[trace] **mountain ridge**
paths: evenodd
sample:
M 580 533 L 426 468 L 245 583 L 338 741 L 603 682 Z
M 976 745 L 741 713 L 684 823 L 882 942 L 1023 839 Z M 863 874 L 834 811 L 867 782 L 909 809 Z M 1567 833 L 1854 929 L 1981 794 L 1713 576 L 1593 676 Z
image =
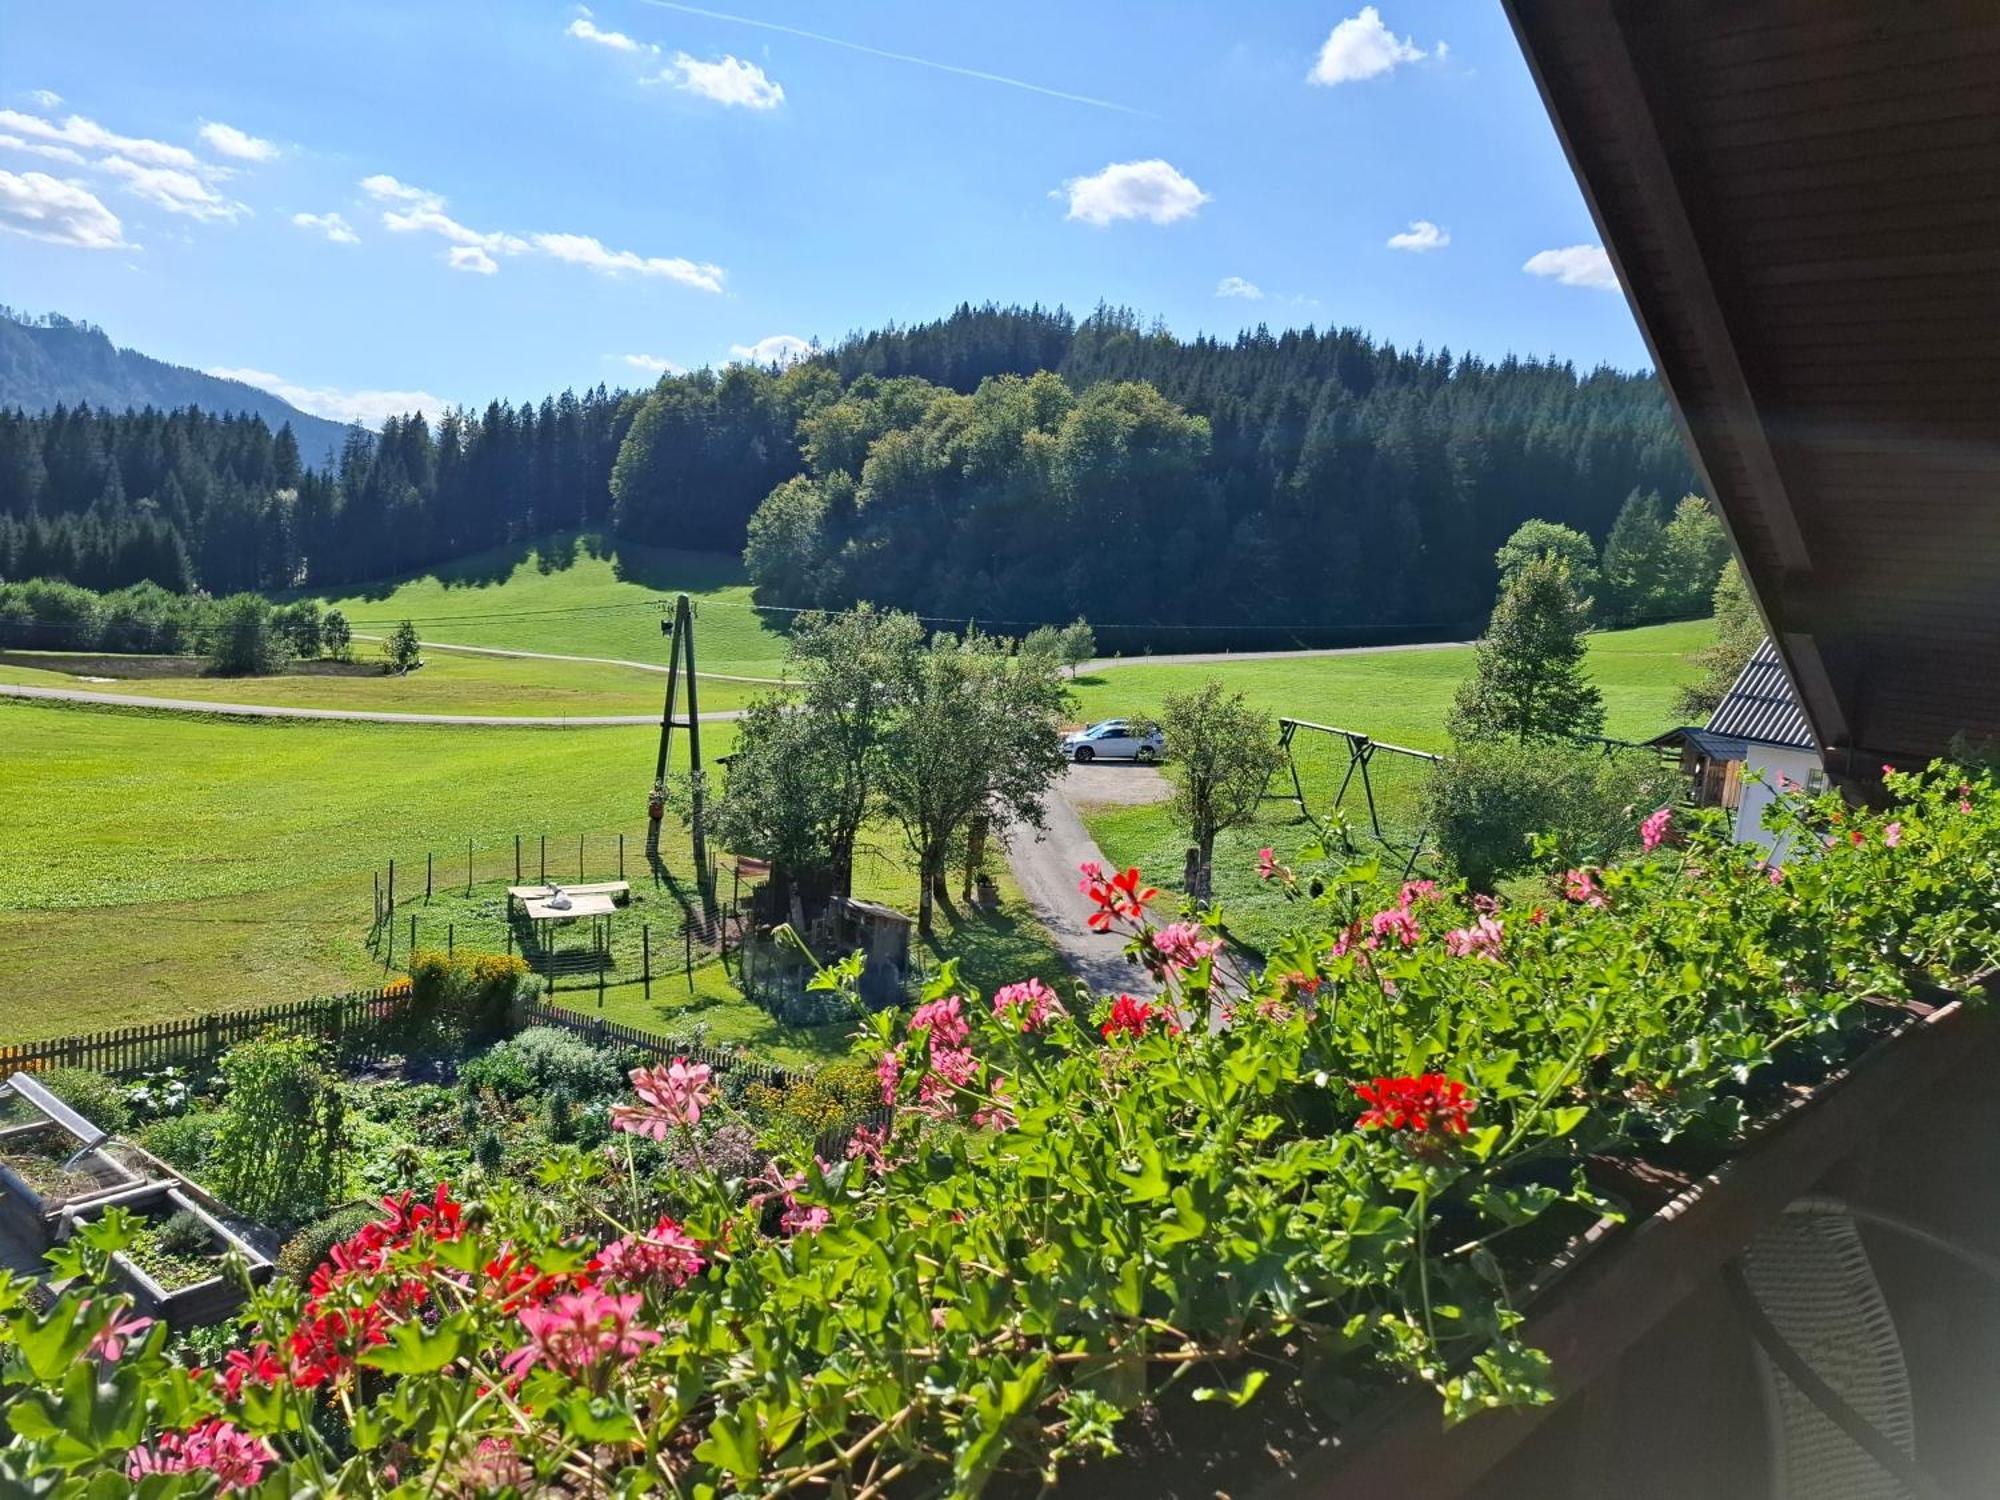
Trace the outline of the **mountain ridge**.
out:
M 41 413 L 59 405 L 86 405 L 118 411 L 149 406 L 163 410 L 193 406 L 214 414 L 247 413 L 261 417 L 273 431 L 289 422 L 305 463 L 324 469 L 337 456 L 350 428 L 344 424 L 304 412 L 271 393 L 246 383 L 163 361 L 135 349 L 116 347 L 100 327 L 55 315 L 31 321 L 8 309 L 0 308 L 0 406 Z

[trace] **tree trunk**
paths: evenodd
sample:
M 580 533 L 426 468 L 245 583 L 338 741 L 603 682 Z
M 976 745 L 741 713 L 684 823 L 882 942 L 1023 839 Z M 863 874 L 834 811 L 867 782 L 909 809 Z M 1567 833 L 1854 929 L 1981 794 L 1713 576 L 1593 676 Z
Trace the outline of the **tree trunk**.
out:
M 919 934 L 927 938 L 933 934 L 934 892 L 938 877 L 937 862 L 933 854 L 927 850 L 920 860 L 919 880 L 920 886 L 920 901 L 918 927 Z
M 1203 827 L 1198 836 L 1198 866 L 1193 884 L 1195 888 L 1190 893 L 1196 900 L 1205 902 L 1210 898 L 1212 881 L 1211 877 L 1213 852 L 1216 830 L 1212 827 Z

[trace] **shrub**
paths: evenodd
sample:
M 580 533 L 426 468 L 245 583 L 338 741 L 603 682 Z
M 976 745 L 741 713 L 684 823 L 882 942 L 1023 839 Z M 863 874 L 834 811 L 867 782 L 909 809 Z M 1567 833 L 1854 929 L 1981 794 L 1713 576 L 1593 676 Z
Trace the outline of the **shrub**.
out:
M 286 1241 L 277 1258 L 278 1271 L 288 1280 L 302 1287 L 309 1281 L 314 1270 L 325 1261 L 333 1248 L 382 1216 L 381 1208 L 356 1204 L 341 1208 L 308 1224 Z
M 171 1165 L 191 1175 L 202 1175 L 217 1129 L 219 1116 L 215 1111 L 198 1111 L 187 1114 L 163 1117 L 147 1124 L 138 1131 L 136 1138 L 138 1144 Z
M 504 1042 L 463 1063 L 458 1074 L 460 1084 L 469 1093 L 489 1092 L 505 1100 L 518 1100 L 534 1092 L 536 1080 L 521 1052 Z
M 540 1089 L 565 1088 L 574 1102 L 619 1092 L 626 1083 L 616 1058 L 610 1053 L 559 1027 L 531 1027 L 492 1050 L 510 1052 L 518 1058 Z
M 194 1256 L 208 1253 L 214 1246 L 214 1234 L 201 1216 L 182 1208 L 161 1222 L 153 1232 L 154 1241 L 162 1251 L 179 1256 Z
M 122 1087 L 103 1074 L 83 1068 L 63 1067 L 38 1075 L 38 1080 L 59 1099 L 103 1130 L 114 1133 L 124 1132 L 131 1124 L 131 1112 Z
M 344 1100 L 340 1081 L 328 1065 L 325 1045 L 315 1038 L 275 1034 L 240 1044 L 222 1057 L 219 1069 L 227 1090 L 211 1151 L 211 1180 L 218 1194 L 233 1207 L 252 1218 L 293 1221 L 317 1213 L 337 1193 L 344 1176 L 346 1144 Z
M 1454 872 L 1476 889 L 1490 889 L 1498 878 L 1524 870 L 1534 861 L 1529 840 L 1538 833 L 1552 837 L 1555 857 L 1567 866 L 1599 862 L 1636 845 L 1638 818 L 1676 797 L 1680 786 L 1677 774 L 1648 752 L 1606 752 L 1603 748 L 1545 744 L 1526 746 L 1512 740 L 1460 746 L 1436 766 L 1424 794 L 1424 823 Z
M 208 628 L 206 655 L 210 672 L 224 676 L 264 675 L 281 671 L 292 655 L 291 644 L 268 601 L 253 594 L 240 594 L 220 601 Z
M 411 957 L 409 977 L 412 1006 L 405 1015 L 406 1039 L 412 1051 L 450 1051 L 480 1037 L 496 1034 L 504 1027 L 509 1007 L 529 969 L 524 960 L 510 955 L 468 953 L 450 956 L 438 950 L 418 949 Z

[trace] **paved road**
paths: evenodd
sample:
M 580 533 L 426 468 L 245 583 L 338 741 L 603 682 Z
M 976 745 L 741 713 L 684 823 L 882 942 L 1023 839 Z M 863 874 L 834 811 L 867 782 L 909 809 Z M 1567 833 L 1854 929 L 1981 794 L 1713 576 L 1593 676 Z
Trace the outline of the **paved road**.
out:
M 466 727 L 583 728 L 654 725 L 659 722 L 657 715 L 557 716 L 459 715 L 431 713 L 334 709 L 273 705 L 258 705 L 164 698 L 33 686 L 0 684 L 0 696 L 110 706 L 253 718 L 323 720 Z M 742 716 L 742 709 L 701 713 L 701 722 L 736 720 Z
M 1007 849 L 1010 868 L 1036 916 L 1049 933 L 1070 971 L 1096 994 L 1124 992 L 1144 997 L 1156 992 L 1152 979 L 1142 967 L 1128 962 L 1122 952 L 1126 937 L 1093 933 L 1086 924 L 1089 905 L 1078 889 L 1080 865 L 1090 860 L 1104 865 L 1104 857 L 1089 835 L 1059 782 L 1046 801 L 1044 832 L 1017 825 L 1008 830 Z
M 419 643 L 424 649 L 506 658 L 556 661 L 611 665 L 664 675 L 670 670 L 667 666 L 634 660 L 511 649 L 493 648 L 447 643 L 426 639 Z M 718 673 L 701 670 L 697 672 L 697 678 L 761 685 L 786 686 L 786 679 Z M 355 639 L 380 641 L 382 636 L 356 632 Z

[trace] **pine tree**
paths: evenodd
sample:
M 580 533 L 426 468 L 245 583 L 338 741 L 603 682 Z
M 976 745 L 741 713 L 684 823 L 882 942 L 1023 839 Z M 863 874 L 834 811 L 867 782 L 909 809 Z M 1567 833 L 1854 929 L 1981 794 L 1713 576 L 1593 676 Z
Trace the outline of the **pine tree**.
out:
M 1602 733 L 1604 713 L 1600 691 L 1583 674 L 1589 611 L 1570 581 L 1565 563 L 1544 555 L 1522 565 L 1496 605 L 1485 638 L 1478 644 L 1476 672 L 1458 691 L 1448 724 L 1454 738 L 1465 743 L 1513 738 L 1520 743 L 1572 741 Z

